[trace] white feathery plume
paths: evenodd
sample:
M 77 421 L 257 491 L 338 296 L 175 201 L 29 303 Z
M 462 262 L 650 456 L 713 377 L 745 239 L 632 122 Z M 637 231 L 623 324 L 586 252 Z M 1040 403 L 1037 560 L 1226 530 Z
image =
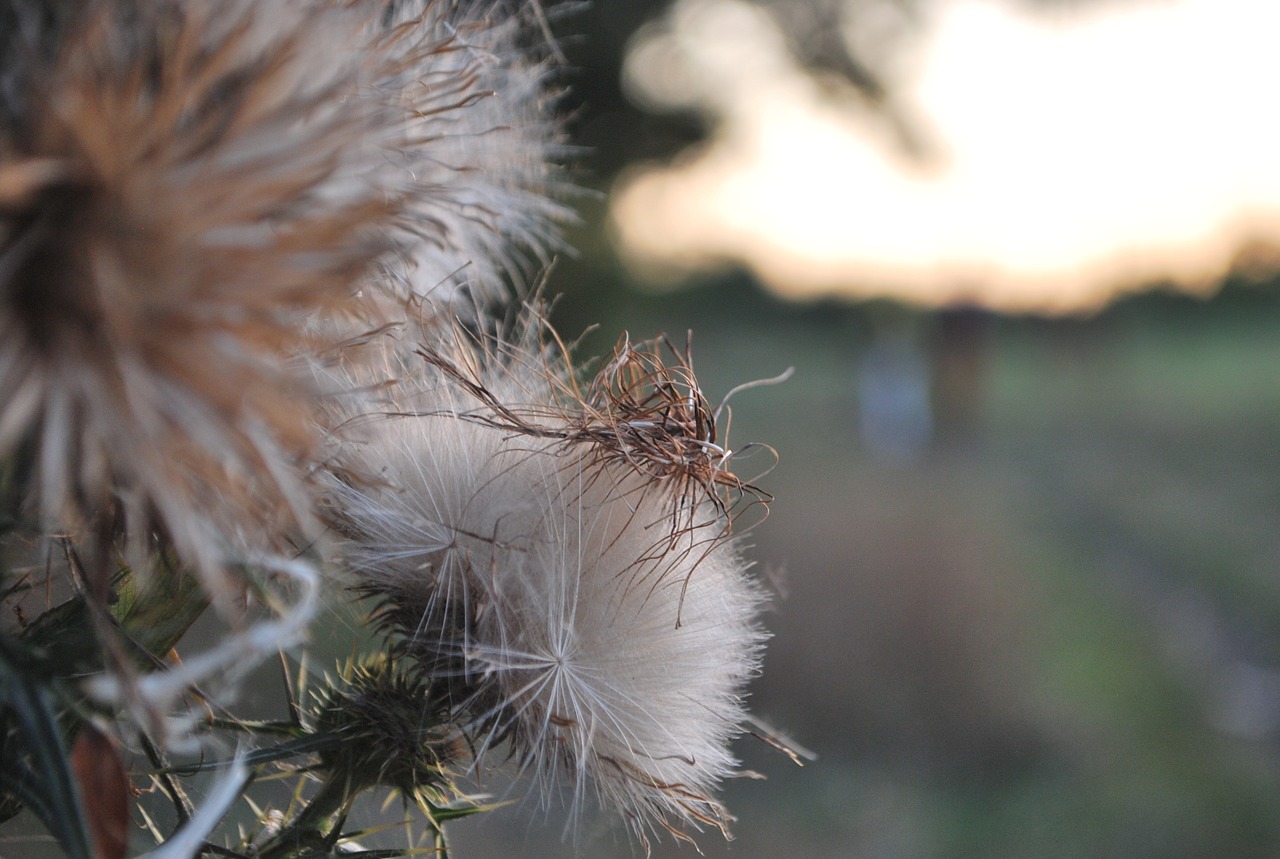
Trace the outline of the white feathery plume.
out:
M 726 826 L 730 818 L 713 794 L 738 765 L 727 746 L 745 718 L 744 685 L 756 670 L 764 637 L 755 620 L 763 597 L 738 553 L 723 504 L 706 495 L 696 497 L 616 458 L 599 456 L 598 444 L 519 434 L 488 424 L 475 385 L 513 414 L 536 415 L 550 427 L 559 388 L 572 383 L 527 338 L 500 358 L 459 337 L 451 345 L 428 351 L 434 360 L 401 357 L 397 384 L 353 431 L 342 461 L 380 466 L 377 483 L 358 486 L 334 479 L 334 519 L 351 540 L 350 558 L 363 590 L 380 599 L 383 625 L 401 635 L 403 653 L 420 661 L 427 673 L 451 678 L 451 691 L 481 756 L 506 738 L 548 796 L 563 786 L 579 801 L 592 789 L 604 805 L 622 812 L 642 838 L 657 825 L 682 835 L 681 827 Z
M 530 264 L 546 264 L 550 250 L 563 248 L 556 225 L 575 216 L 560 200 L 572 190 L 560 165 L 569 153 L 555 108 L 554 65 L 545 55 L 551 47 L 535 45 L 541 33 L 527 4 L 503 0 L 494 3 L 392 0 L 386 12 L 385 52 L 399 63 L 393 75 L 374 84 L 379 90 L 397 92 L 408 117 L 387 161 L 385 181 L 408 195 L 400 226 L 409 237 L 401 260 L 389 266 L 398 310 L 405 298 L 416 297 L 460 311 L 505 297 L 504 283 L 518 285 L 531 274 Z

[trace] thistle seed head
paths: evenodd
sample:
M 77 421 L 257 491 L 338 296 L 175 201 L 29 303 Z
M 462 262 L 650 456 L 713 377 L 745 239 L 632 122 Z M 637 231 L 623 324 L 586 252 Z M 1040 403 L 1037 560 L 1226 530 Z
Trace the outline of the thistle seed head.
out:
M 394 663 L 384 655 L 352 661 L 318 693 L 314 706 L 315 731 L 329 735 L 334 742 L 320 751 L 320 767 L 332 778 L 344 779 L 351 794 L 376 786 L 390 787 L 409 797 L 436 790 L 449 790 L 449 767 L 465 748 L 456 730 L 450 726 L 448 706 L 442 706 L 431 683 L 405 662 Z
M 552 433 L 520 433 L 473 418 L 478 385 L 492 404 L 515 414 L 537 413 L 552 422 L 554 350 L 526 350 L 502 362 L 464 337 L 435 350 L 433 359 L 402 366 L 396 385 L 382 391 L 385 401 L 346 450 L 347 459 L 381 463 L 380 483 L 357 486 L 334 479 L 334 517 L 351 540 L 350 557 L 362 589 L 379 599 L 381 623 L 400 641 L 398 650 L 448 681 L 457 719 L 465 725 L 482 759 L 505 740 L 547 797 L 566 789 L 577 803 L 593 792 L 605 806 L 623 813 L 642 837 L 657 827 L 680 833 L 684 827 L 727 826 L 729 817 L 713 794 L 738 765 L 727 747 L 745 717 L 744 685 L 756 670 L 764 636 L 755 621 L 763 598 L 730 536 L 724 507 L 708 495 L 678 498 L 654 486 L 661 476 Z M 672 519 L 673 502 L 683 505 L 681 517 Z
M 351 47 L 366 24 L 350 10 L 329 9 L 310 15 L 304 4 L 143 0 L 124 4 L 88 3 L 67 28 L 17 122 L 0 133 L 0 448 L 29 445 L 35 462 L 34 495 L 47 528 L 84 526 L 107 539 L 123 530 L 144 541 L 157 532 L 204 575 L 212 590 L 225 597 L 226 581 L 219 572 L 228 545 L 271 546 L 274 536 L 305 528 L 310 503 L 290 468 L 314 442 L 302 378 L 288 364 L 306 345 L 299 321 L 342 300 L 388 245 L 375 227 L 389 215 L 387 201 L 374 189 L 360 190 L 345 160 L 376 112 L 370 104 L 345 98 L 356 90 L 365 60 Z
M 476 299 L 499 295 L 504 272 L 550 247 L 563 209 L 544 195 L 560 183 L 550 158 L 560 151 L 558 124 L 548 113 L 549 66 L 525 59 L 527 23 L 501 3 L 460 4 L 441 0 L 105 0 L 69 4 L 50 22 L 34 7 L 8 10 L 30 26 L 0 39 L 0 115 L 0 454 L 28 450 L 33 466 L 30 499 L 46 529 L 82 533 L 97 578 L 105 579 L 117 539 L 174 546 L 223 605 L 238 594 L 227 559 L 245 552 L 276 551 L 314 539 L 312 489 L 302 474 L 317 445 L 313 377 L 301 366 L 408 296 L 452 302 L 465 280 Z

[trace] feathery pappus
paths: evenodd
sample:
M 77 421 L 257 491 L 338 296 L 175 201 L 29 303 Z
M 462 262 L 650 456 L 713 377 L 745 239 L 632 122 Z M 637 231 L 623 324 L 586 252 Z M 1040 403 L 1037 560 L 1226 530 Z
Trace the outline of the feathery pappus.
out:
M 409 116 L 387 158 L 388 185 L 409 189 L 398 225 L 406 236 L 401 257 L 390 266 L 388 280 L 397 287 L 392 312 L 398 312 L 405 298 L 416 297 L 460 312 L 476 301 L 482 304 L 509 297 L 505 283 L 524 284 L 549 259 L 548 252 L 564 248 L 556 225 L 576 218 L 563 200 L 575 193 L 562 165 L 570 156 L 557 111 L 556 64 L 530 45 L 542 31 L 533 17 L 542 10 L 536 2 L 461 3 L 456 0 L 391 0 L 385 11 L 387 52 L 399 65 L 377 88 L 397 93 Z
M 464 271 L 473 294 L 491 300 L 520 254 L 544 252 L 565 209 L 549 201 L 559 131 L 548 108 L 548 73 L 521 49 L 522 21 L 499 4 L 456 4 L 442 0 L 92 0 L 63 4 L 7 0 L 0 18 L 13 25 L 0 41 L 0 447 L 32 462 L 31 499 L 45 527 L 88 531 L 100 578 L 112 565 L 109 546 L 121 532 L 146 543 L 156 535 L 203 575 L 214 594 L 225 596 L 227 553 L 269 550 L 313 538 L 311 494 L 300 473 L 317 440 L 307 358 L 325 349 L 345 314 L 369 314 L 368 294 L 389 284 L 445 302 L 452 300 Z
M 763 597 L 727 528 L 727 509 L 714 487 L 700 484 L 696 497 L 679 479 L 628 462 L 625 440 L 570 441 L 575 426 L 557 407 L 561 394 L 575 385 L 558 351 L 541 342 L 542 325 L 531 322 L 526 332 L 492 349 L 461 330 L 433 338 L 429 357 L 394 350 L 385 358 L 398 380 L 364 416 L 353 415 L 344 458 L 379 480 L 364 487 L 333 479 L 332 516 L 350 540 L 349 557 L 361 590 L 377 598 L 382 626 L 396 636 L 401 654 L 418 662 L 428 674 L 447 678 L 460 723 L 471 736 L 481 758 L 505 739 L 547 797 L 566 789 L 577 803 L 593 791 L 603 806 L 622 812 L 642 839 L 657 826 L 684 837 L 684 828 L 710 825 L 726 831 L 730 817 L 714 796 L 719 783 L 737 770 L 728 742 L 742 730 L 745 682 L 756 672 L 764 637 L 756 619 Z M 540 426 L 564 431 L 529 434 L 476 419 L 477 394 L 504 415 L 536 415 Z

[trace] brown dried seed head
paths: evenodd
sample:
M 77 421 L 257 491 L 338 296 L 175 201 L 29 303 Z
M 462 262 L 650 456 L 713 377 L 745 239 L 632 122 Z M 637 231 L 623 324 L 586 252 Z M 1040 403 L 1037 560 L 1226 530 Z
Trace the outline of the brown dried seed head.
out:
M 154 1 L 129 4 L 89 4 L 62 41 L 22 114 L 0 143 L 0 447 L 31 444 L 37 455 L 36 497 L 47 524 L 87 524 L 109 536 L 124 517 L 136 535 L 158 530 L 174 541 L 187 560 L 207 570 L 216 565 L 217 543 L 306 519 L 307 501 L 288 469 L 313 443 L 303 384 L 287 362 L 306 349 L 300 319 L 345 299 L 388 244 L 376 228 L 393 214 L 385 194 L 358 184 L 347 160 L 378 109 L 354 98 L 365 62 L 353 54 L 366 21 L 347 10 L 277 3 L 260 10 L 247 3 Z M 328 49 L 348 38 L 352 47 L 335 55 Z
M 566 446 L 582 446 L 591 462 L 626 466 L 645 479 L 646 489 L 669 492 L 673 502 L 673 531 L 678 532 L 692 511 L 705 499 L 725 515 L 725 532 L 743 506 L 767 506 L 772 496 L 730 470 L 734 453 L 719 442 L 718 410 L 711 407 L 693 370 L 690 344 L 680 351 L 666 335 L 635 344 L 625 334 L 590 378 L 581 383 L 570 366 L 567 350 L 546 321 L 534 313 L 530 320 L 539 337 L 561 345 L 560 354 L 545 357 L 542 382 L 552 391 L 546 402 L 538 405 L 504 403 L 484 386 L 483 373 L 520 373 L 537 363 L 535 356 L 494 343 L 481 362 L 458 363 L 453 354 L 427 345 L 418 350 L 423 359 L 450 377 L 477 400 L 477 408 L 463 410 L 462 418 L 519 434 L 560 441 Z

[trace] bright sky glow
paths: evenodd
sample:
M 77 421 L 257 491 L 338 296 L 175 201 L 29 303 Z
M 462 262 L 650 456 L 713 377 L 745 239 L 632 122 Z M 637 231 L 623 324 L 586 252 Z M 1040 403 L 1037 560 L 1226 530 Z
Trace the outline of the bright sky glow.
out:
M 1274 35 L 1280 32 L 1280 4 L 1266 0 L 1149 0 L 1091 6 L 1083 13 L 1034 16 L 994 0 L 943 2 L 910 64 L 903 92 L 941 144 L 942 160 L 928 168 L 912 165 L 876 139 L 868 122 L 820 95 L 811 81 L 789 63 L 767 18 L 738 0 L 679 0 L 665 30 L 639 42 L 627 71 L 638 95 L 659 104 L 698 105 L 722 119 L 716 139 L 675 166 L 647 168 L 624 178 L 614 196 L 614 220 L 624 252 L 641 270 L 660 276 L 734 261 L 747 266 L 778 292 L 795 297 L 829 293 L 891 294 L 930 305 L 963 299 L 1014 310 L 1067 311 L 1094 308 L 1120 290 L 1170 278 L 1195 289 L 1213 283 L 1246 242 L 1280 242 L 1280 111 L 1275 105 Z

